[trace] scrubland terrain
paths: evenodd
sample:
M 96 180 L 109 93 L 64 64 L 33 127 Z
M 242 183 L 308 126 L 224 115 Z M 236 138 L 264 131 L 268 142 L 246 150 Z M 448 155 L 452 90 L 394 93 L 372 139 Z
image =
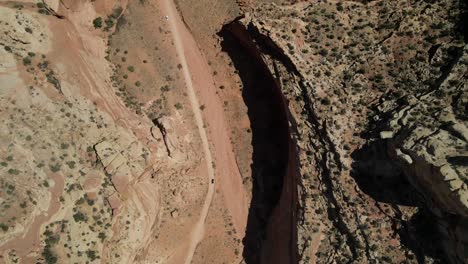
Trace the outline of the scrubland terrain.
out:
M 425 1 L 403 0 L 394 1 L 178 0 L 44 0 L 0 1 L 0 119 L 0 263 L 466 263 L 468 259 L 468 128 L 468 93 L 467 2 L 460 0 Z

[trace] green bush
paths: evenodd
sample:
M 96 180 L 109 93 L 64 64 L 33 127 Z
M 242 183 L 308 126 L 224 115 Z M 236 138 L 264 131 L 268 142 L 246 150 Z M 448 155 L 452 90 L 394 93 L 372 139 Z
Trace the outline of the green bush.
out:
M 104 21 L 106 25 L 105 30 L 105 31 L 109 31 L 114 25 L 114 21 L 112 17 L 109 17 Z
M 325 49 L 321 49 L 319 52 L 320 55 L 324 56 L 324 57 L 328 55 L 328 51 Z
M 8 173 L 14 175 L 18 175 L 20 172 L 18 170 L 14 169 L 10 169 L 9 168 Z
M 26 65 L 30 65 L 31 63 L 31 59 L 29 57 L 25 57 L 24 59 L 23 57 L 23 63 L 26 67 Z
M 100 232 L 98 236 L 99 239 L 100 237 L 101 241 L 102 242 L 105 240 L 106 236 L 107 235 L 103 232 Z
M 96 255 L 96 251 L 90 250 L 89 249 L 86 253 L 88 258 L 92 261 L 96 260 L 99 257 Z
M 61 143 L 60 148 L 63 149 L 68 149 L 69 145 L 70 144 L 65 143 Z
M 42 254 L 43 258 L 44 257 L 47 264 L 53 264 L 57 263 L 58 259 L 57 257 L 52 251 L 50 247 L 51 246 L 46 246 Z
M 79 211 L 73 215 L 73 219 L 74 217 L 75 222 L 86 222 L 87 220 L 86 214 L 85 216 L 81 211 L 80 213 Z
M 1 230 L 5 232 L 8 231 L 9 227 L 3 223 L 0 223 L 0 229 L 3 229 Z
M 95 29 L 100 28 L 102 28 L 102 17 L 97 17 L 99 18 L 95 18 L 93 21 L 93 25 Z
M 56 172 L 60 171 L 61 167 L 61 164 L 58 163 L 54 165 L 49 165 L 50 169 L 52 172 Z

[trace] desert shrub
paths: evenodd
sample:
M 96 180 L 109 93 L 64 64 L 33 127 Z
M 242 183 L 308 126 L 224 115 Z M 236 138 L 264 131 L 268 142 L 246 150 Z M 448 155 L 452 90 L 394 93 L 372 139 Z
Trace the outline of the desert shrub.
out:
M 327 56 L 328 55 L 328 51 L 325 49 L 321 49 L 319 52 L 319 54 L 323 56 Z
M 61 164 L 57 163 L 53 165 L 49 165 L 49 167 L 52 172 L 56 172 L 60 171 L 61 167 Z
M 171 88 L 167 85 L 165 85 L 160 88 L 161 92 L 168 92 L 170 89 Z
M 47 81 L 53 85 L 56 89 L 60 91 L 61 90 L 61 86 L 60 82 L 55 76 L 54 72 L 51 69 L 46 75 Z
M 104 22 L 105 22 L 106 26 L 104 30 L 107 31 L 109 31 L 114 25 L 114 19 L 112 17 L 108 17 Z
M 25 57 L 24 59 L 23 57 L 23 63 L 26 67 L 26 65 L 30 65 L 31 63 L 31 59 L 29 57 Z
M 10 169 L 9 168 L 8 173 L 14 175 L 18 175 L 20 172 L 18 170 L 14 169 Z
M 344 9 L 341 2 L 337 3 L 337 11 L 343 11 Z
M 103 232 L 101 232 L 98 234 L 98 238 L 100 238 L 102 242 L 105 240 L 106 236 L 107 235 Z M 102 225 L 102 222 L 101 223 Z
M 90 250 L 89 249 L 86 253 L 88 258 L 92 261 L 96 260 L 99 257 L 96 255 L 96 251 Z
M 76 162 L 74 161 L 70 161 L 66 162 L 67 166 L 71 169 L 74 169 L 75 167 Z
M 82 213 L 82 212 L 79 211 L 73 215 L 73 220 L 74 218 L 75 222 L 86 222 L 87 220 L 87 216 Z
M 454 87 L 452 86 L 457 86 L 459 83 L 459 81 L 454 79 L 452 79 L 448 81 L 449 86 Z
M 48 68 L 49 63 L 48 61 L 45 61 L 38 63 L 37 66 L 39 68 L 42 70 L 46 70 L 44 69 Z
M 58 259 L 57 257 L 52 251 L 50 247 L 51 246 L 46 246 L 43 251 L 42 256 L 45 258 L 45 262 L 48 264 L 53 264 L 57 263 Z
M 93 25 L 95 29 L 103 27 L 102 26 L 102 17 L 97 17 L 99 18 L 95 18 L 93 21 Z
M 5 232 L 8 231 L 9 227 L 5 224 L 4 223 L 0 223 L 0 229 Z
M 330 99 L 326 97 L 327 98 L 323 98 L 321 101 L 322 104 L 326 105 L 330 105 L 331 103 Z

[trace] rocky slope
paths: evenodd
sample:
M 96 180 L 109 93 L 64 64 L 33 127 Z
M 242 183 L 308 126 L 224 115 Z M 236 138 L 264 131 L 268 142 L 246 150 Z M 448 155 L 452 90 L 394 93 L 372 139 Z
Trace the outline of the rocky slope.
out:
M 436 220 L 437 229 L 443 240 L 442 244 L 452 262 L 466 262 L 466 254 L 465 249 L 468 242 L 467 215 L 468 211 L 467 164 L 467 150 L 468 134 L 466 113 L 467 83 L 468 71 L 467 67 L 468 57 L 467 46 L 463 47 L 451 47 L 454 57 L 446 73 L 431 89 L 424 93 L 408 96 L 403 104 L 397 105 L 393 103 L 384 104 L 380 107 L 382 112 L 391 116 L 386 124 L 389 130 L 381 132 L 381 137 L 385 138 L 388 154 L 393 160 L 397 160 L 404 173 L 422 195 L 426 205 L 430 210 Z M 441 60 L 440 53 L 436 54 L 433 60 Z
M 467 239 L 466 226 L 467 195 L 466 164 L 467 144 L 466 109 L 467 73 L 466 30 L 463 19 L 466 14 L 466 3 L 457 1 L 371 1 L 365 2 L 342 1 L 292 3 L 250 5 L 250 13 L 230 24 L 227 30 L 251 53 L 254 45 L 261 55 L 251 57 L 264 61 L 289 102 L 291 137 L 297 144 L 300 161 L 301 179 L 297 181 L 299 206 L 290 210 L 291 215 L 298 213 L 297 234 L 297 254 L 300 262 L 316 261 L 320 263 L 329 261 L 366 263 L 381 262 L 417 262 L 448 261 L 452 263 L 465 263 Z M 263 245 L 263 255 L 276 255 L 278 251 L 270 250 L 269 244 L 274 242 L 267 240 L 257 242 Z M 274 215 L 269 220 L 270 224 L 279 224 Z M 289 239 L 296 239 L 292 232 Z

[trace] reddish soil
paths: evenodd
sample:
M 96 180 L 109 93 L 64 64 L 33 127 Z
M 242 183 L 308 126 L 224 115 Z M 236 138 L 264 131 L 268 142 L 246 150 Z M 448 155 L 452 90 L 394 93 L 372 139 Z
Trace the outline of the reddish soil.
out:
M 185 75 L 195 117 L 198 124 L 202 141 L 205 140 L 203 121 L 198 119 L 197 115 L 199 110 L 198 98 L 200 98 L 200 105 L 204 106 L 204 119 L 207 125 L 212 150 L 214 155 L 213 166 L 216 170 L 216 181 L 219 177 L 219 182 L 224 195 L 226 205 L 232 217 L 235 229 L 240 236 L 244 234 L 247 221 L 247 207 L 242 180 L 236 161 L 232 146 L 230 142 L 227 126 L 223 114 L 223 107 L 216 93 L 216 89 L 208 64 L 206 60 L 200 51 L 195 41 L 180 19 L 176 15 L 172 1 L 165 1 L 163 5 L 168 12 L 171 27 L 174 35 L 174 40 Z M 204 207 L 201 213 L 200 222 L 195 228 L 193 232 L 192 243 L 187 256 L 186 263 L 190 262 L 194 251 L 197 244 L 201 241 L 203 233 L 201 224 L 204 223 L 211 201 L 215 185 L 210 183 Z M 205 149 L 205 154 L 207 162 L 211 163 L 212 158 L 207 145 Z M 209 167 L 209 180 L 214 183 L 214 178 L 210 174 L 211 167 Z M 191 96 L 192 89 L 194 89 L 197 96 Z

